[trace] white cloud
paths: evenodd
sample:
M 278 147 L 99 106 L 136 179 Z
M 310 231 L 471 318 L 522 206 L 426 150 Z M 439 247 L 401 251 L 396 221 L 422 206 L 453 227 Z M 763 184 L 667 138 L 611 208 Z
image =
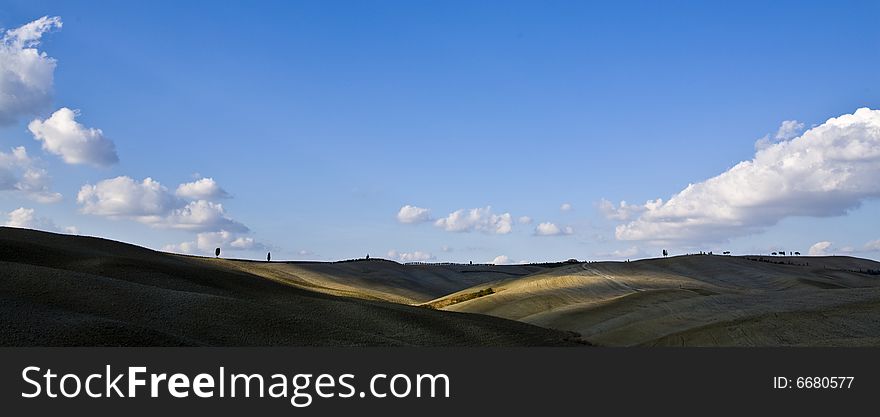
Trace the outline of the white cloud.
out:
M 36 160 L 29 157 L 24 147 L 20 146 L 12 149 L 10 153 L 0 152 L 0 191 L 14 191 L 21 192 L 30 199 L 43 203 L 52 203 L 60 201 L 62 197 L 59 193 L 51 191 L 49 185 L 50 179 L 47 171 L 36 166 Z
M 441 251 L 444 252 L 453 252 L 454 250 L 455 249 L 447 245 L 443 245 L 441 248 Z
M 178 244 L 169 244 L 162 247 L 161 250 L 165 252 L 177 253 L 188 254 L 194 254 L 200 251 L 197 248 L 196 242 L 183 242 Z
M 43 149 L 62 158 L 67 164 L 89 164 L 97 166 L 108 166 L 119 162 L 114 143 L 105 137 L 101 129 L 93 128 L 87 128 L 75 120 L 79 112 L 63 107 L 44 120 L 35 119 L 29 123 L 28 128 L 36 140 L 42 142 Z
M 410 252 L 399 252 L 395 250 L 391 250 L 386 254 L 389 258 L 397 260 L 401 262 L 424 262 L 429 261 L 435 259 L 435 257 L 429 253 L 424 252 L 420 251 Z
M 527 216 L 522 216 L 518 218 L 517 221 L 520 224 L 530 224 L 534 221 L 533 220 L 531 217 Z
M 174 193 L 157 181 L 147 178 L 140 182 L 124 176 L 100 181 L 94 185 L 88 184 L 83 186 L 78 193 L 77 200 L 83 213 L 97 215 L 117 219 L 133 220 L 153 227 L 179 229 L 197 233 L 196 240 L 166 246 L 162 249 L 171 252 L 212 254 L 215 248 L 219 247 L 223 250 L 266 250 L 266 246 L 245 235 L 249 230 L 245 225 L 232 219 L 226 212 L 222 204 L 202 199 L 189 200 L 196 197 L 211 195 L 218 197 L 227 195 L 213 180 L 181 184 Z
M 157 222 L 147 222 L 172 228 L 196 231 L 214 230 L 219 229 L 229 230 L 237 232 L 246 232 L 249 230 L 244 225 L 231 219 L 224 211 L 222 204 L 212 202 L 203 200 L 189 202 L 183 207 L 172 210 L 165 218 Z
M 36 114 L 50 104 L 56 60 L 37 50 L 43 34 L 54 28 L 62 28 L 61 18 L 45 16 L 18 28 L 6 31 L 0 40 L 0 125 L 12 124 L 21 116 Z
M 61 232 L 73 234 L 78 233 L 78 229 L 72 226 L 64 228 L 58 227 L 51 219 L 37 216 L 34 209 L 21 207 L 6 213 L 7 219 L 3 224 L 4 226 L 11 227 L 33 229 L 54 232 Z
M 264 249 L 265 246 L 255 241 L 253 238 L 240 236 L 233 232 L 225 230 L 221 230 L 216 232 L 206 232 L 197 234 L 197 246 L 199 249 L 211 251 L 218 247 L 224 248 L 229 248 L 237 250 L 251 250 Z
M 512 264 L 513 262 L 508 256 L 504 255 L 501 255 L 497 256 L 491 261 L 489 263 L 496 265 L 505 265 Z
M 121 176 L 115 178 L 103 180 L 94 185 L 87 184 L 82 187 L 77 196 L 77 201 L 82 207 L 82 213 L 118 218 L 129 218 L 145 223 L 158 223 L 173 210 L 178 203 L 172 194 L 158 182 L 149 177 L 138 183 L 128 176 Z
M 101 181 L 94 185 L 87 184 L 82 187 L 77 196 L 77 201 L 82 207 L 83 213 L 115 218 L 129 219 L 153 226 L 180 229 L 198 232 L 212 232 L 222 230 L 242 233 L 248 231 L 247 227 L 229 217 L 221 204 L 205 200 L 187 201 L 179 198 L 170 192 L 167 188 L 151 178 L 146 178 L 141 182 L 137 182 L 129 177 L 122 176 Z
M 572 204 L 568 203 L 563 203 L 560 207 L 560 211 L 565 212 L 571 211 L 573 208 Z
M 573 228 L 569 226 L 561 227 L 561 228 L 555 224 L 550 222 L 544 222 L 537 225 L 534 233 L 538 236 L 548 236 L 569 235 L 574 233 Z
M 803 130 L 805 124 L 795 120 L 784 120 L 781 124 L 775 135 L 775 139 L 780 140 L 788 140 L 798 136 Z
M 828 255 L 827 251 L 831 248 L 833 242 L 826 241 L 822 241 L 816 243 L 810 247 L 808 253 L 812 256 L 826 256 Z
M 642 206 L 629 204 L 625 201 L 622 201 L 617 205 L 605 199 L 601 199 L 598 205 L 600 211 L 607 219 L 622 220 L 629 220 L 646 209 Z
M 874 240 L 866 243 L 864 247 L 865 251 L 880 251 L 880 239 L 876 240 Z
M 761 231 L 789 216 L 837 216 L 859 206 L 864 199 L 880 196 L 880 128 L 880 111 L 863 108 L 854 113 L 840 116 L 808 130 L 800 137 L 774 144 L 757 152 L 753 160 L 742 162 L 720 175 L 699 183 L 690 185 L 667 201 L 660 199 L 649 202 L 636 220 L 616 226 L 616 237 L 621 240 L 700 243 L 720 241 Z
M 782 122 L 776 133 L 771 137 L 769 134 L 764 136 L 755 142 L 755 149 L 758 151 L 765 149 L 780 141 L 788 140 L 797 137 L 803 130 L 804 124 L 795 120 L 787 120 Z
M 421 223 L 430 221 L 430 210 L 425 208 L 418 207 L 410 205 L 403 205 L 400 209 L 397 215 L 398 222 L 408 224 Z
M 192 200 L 207 200 L 225 198 L 230 198 L 229 194 L 217 184 L 213 178 L 202 178 L 192 182 L 180 184 L 175 191 L 175 195 L 181 198 Z
M 237 233 L 224 230 L 213 232 L 207 232 L 197 233 L 195 241 L 184 242 L 177 244 L 172 244 L 164 246 L 162 250 L 168 252 L 174 252 L 188 254 L 200 254 L 213 255 L 216 248 L 221 248 L 221 253 L 228 251 L 268 250 L 268 248 L 251 237 L 242 236 Z
M 490 205 L 484 208 L 461 209 L 449 214 L 447 217 L 436 220 L 434 225 L 450 232 L 470 232 L 475 230 L 491 234 L 508 234 L 512 229 L 512 217 L 510 213 L 496 214 L 492 213 Z

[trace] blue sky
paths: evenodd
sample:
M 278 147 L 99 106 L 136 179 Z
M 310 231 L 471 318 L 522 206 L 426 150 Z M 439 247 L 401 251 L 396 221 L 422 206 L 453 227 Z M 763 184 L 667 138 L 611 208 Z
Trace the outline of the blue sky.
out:
M 45 188 L 63 196 L 53 201 L 12 185 L 0 193 L 0 222 L 107 237 L 159 249 L 204 253 L 219 244 L 229 256 L 262 258 L 269 249 L 275 259 L 346 259 L 369 254 L 401 260 L 462 261 L 538 261 L 568 259 L 623 259 L 704 250 L 761 253 L 779 249 L 833 253 L 880 258 L 880 190 L 867 180 L 880 177 L 876 113 L 855 113 L 858 108 L 880 109 L 880 5 L 876 2 L 792 2 L 717 4 L 702 2 L 284 2 L 191 4 L 8 0 L 0 6 L 0 27 L 10 31 L 46 16 L 60 18 L 61 28 L 50 24 L 32 47 L 55 61 L 50 88 L 34 104 L 6 100 L 7 123 L 0 124 L 0 152 L 24 146 L 30 165 L 8 169 L 18 179 L 29 168 L 45 170 Z M 867 161 L 829 158 L 805 161 L 807 169 L 728 177 L 667 204 L 690 184 L 700 184 L 756 157 L 756 141 L 766 136 L 770 149 L 756 166 L 772 167 L 792 155 L 830 154 L 850 143 L 862 144 Z M 158 205 L 143 197 L 145 177 L 160 183 Z M 74 131 L 60 131 L 63 120 L 60 108 L 76 109 Z M 204 179 L 205 194 L 176 192 L 178 185 Z M 75 148 L 77 133 L 92 141 L 87 153 Z M 398 216 L 405 205 L 425 209 L 412 218 Z M 9 67 L 0 88 L 26 88 L 11 82 Z M 808 180 L 801 172 L 828 173 Z M 106 155 L 111 142 L 119 162 Z M 45 128 L 31 131 L 33 119 Z

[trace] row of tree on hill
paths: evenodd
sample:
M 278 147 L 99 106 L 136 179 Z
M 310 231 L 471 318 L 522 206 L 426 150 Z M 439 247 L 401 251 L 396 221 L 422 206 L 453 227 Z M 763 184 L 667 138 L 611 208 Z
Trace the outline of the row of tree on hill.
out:
M 776 256 L 785 256 L 787 251 L 777 251 L 770 254 Z M 790 256 L 801 256 L 801 252 L 795 251 L 793 252 L 788 252 Z M 701 255 L 712 255 L 715 254 L 711 251 L 707 252 L 701 251 L 698 253 Z M 662 249 L 662 257 L 666 257 L 670 254 L 666 249 Z M 721 253 L 724 255 L 729 255 L 732 253 L 729 251 L 725 251 Z

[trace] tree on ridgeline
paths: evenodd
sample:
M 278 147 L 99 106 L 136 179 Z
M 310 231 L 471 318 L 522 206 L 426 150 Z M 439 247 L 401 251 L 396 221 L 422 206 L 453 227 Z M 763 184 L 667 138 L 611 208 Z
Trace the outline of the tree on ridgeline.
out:
M 668 253 L 666 249 L 663 249 L 662 251 L 662 255 L 665 257 L 669 256 L 668 255 Z
M 267 252 L 267 262 L 271 262 L 271 252 Z
M 221 250 L 218 246 L 215 250 L 215 257 L 219 257 L 221 252 Z

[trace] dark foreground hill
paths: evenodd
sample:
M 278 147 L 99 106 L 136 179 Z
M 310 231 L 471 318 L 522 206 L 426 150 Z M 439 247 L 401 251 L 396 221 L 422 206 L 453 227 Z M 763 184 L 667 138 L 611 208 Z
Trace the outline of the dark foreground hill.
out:
M 16 346 L 83 345 L 106 345 L 151 346 L 186 345 L 240 346 L 253 345 L 325 346 L 396 345 L 437 346 L 492 346 L 579 345 L 570 334 L 491 316 L 440 311 L 401 304 L 335 296 L 288 285 L 226 266 L 222 263 L 171 255 L 104 239 L 72 236 L 2 227 L 0 231 L 0 344 Z

